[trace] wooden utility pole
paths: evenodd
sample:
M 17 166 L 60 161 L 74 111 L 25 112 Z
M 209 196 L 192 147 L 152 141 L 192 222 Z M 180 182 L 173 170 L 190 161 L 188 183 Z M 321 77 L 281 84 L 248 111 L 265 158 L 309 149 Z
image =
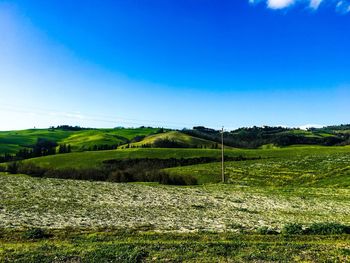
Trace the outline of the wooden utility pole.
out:
M 222 168 L 221 166 L 222 170 L 221 168 L 222 172 L 222 182 L 225 183 L 225 179 L 224 166 L 224 136 L 223 138 L 224 134 L 224 128 L 222 125 L 221 135 L 221 139 L 222 147 L 221 145 L 222 152 L 221 150 L 222 156 Z

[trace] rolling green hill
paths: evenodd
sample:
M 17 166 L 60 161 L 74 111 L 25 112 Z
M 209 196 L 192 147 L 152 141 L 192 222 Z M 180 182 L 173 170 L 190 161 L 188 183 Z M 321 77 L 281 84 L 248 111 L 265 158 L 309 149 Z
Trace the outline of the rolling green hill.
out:
M 22 148 L 29 148 L 33 146 L 39 138 L 46 139 L 61 144 L 70 144 L 73 151 L 81 151 L 91 149 L 96 145 L 97 146 L 109 145 L 108 146 L 123 144 L 127 143 L 137 136 L 146 136 L 158 132 L 159 128 L 132 128 L 124 129 L 126 128 L 106 129 L 92 129 L 70 130 L 56 128 L 58 129 L 34 129 L 15 131 L 0 131 L 0 154 L 9 153 L 15 153 Z
M 40 166 L 60 168 L 89 168 L 101 166 L 103 161 L 113 159 L 119 159 L 150 158 L 160 158 L 164 159 L 171 158 L 184 158 L 207 157 L 221 158 L 221 149 L 187 149 L 179 148 L 175 149 L 157 148 L 130 148 L 128 149 L 124 149 L 101 151 L 78 152 L 72 153 L 53 155 L 41 157 L 25 160 L 25 162 L 32 162 Z M 276 159 L 287 160 L 291 159 L 318 156 L 324 159 L 331 158 L 337 155 L 346 155 L 350 153 L 350 147 L 348 146 L 337 147 L 315 146 L 289 146 L 291 147 L 278 148 L 256 149 L 225 149 L 225 156 L 232 157 L 242 156 L 250 158 L 262 158 L 263 160 L 268 159 Z
M 42 138 L 53 141 L 58 142 L 74 134 L 74 131 L 69 131 L 57 129 L 53 130 L 49 129 L 28 129 L 30 130 L 8 131 L 0 131 L 0 154 L 5 153 L 16 153 L 19 149 L 24 148 L 29 148 L 35 144 L 38 138 Z
M 240 128 L 235 130 L 224 132 L 225 144 L 233 147 L 246 148 L 258 148 L 264 145 L 272 144 L 276 146 L 283 147 L 293 145 L 323 145 L 327 146 L 348 145 L 350 144 L 350 138 L 349 129 L 350 125 L 340 125 L 336 126 L 332 126 L 321 128 L 311 128 L 307 130 L 303 130 L 298 128 L 274 127 L 265 126 L 259 127 Z M 182 131 L 189 135 L 217 142 L 221 142 L 221 131 L 212 129 L 201 126 L 199 126 L 192 129 Z
M 172 143 L 171 148 L 181 147 L 198 148 L 209 148 L 216 147 L 220 148 L 221 136 L 220 131 L 201 127 L 195 127 L 190 130 L 174 131 L 169 129 L 165 130 L 157 128 L 147 128 L 143 127 L 137 128 L 95 129 L 85 129 L 77 127 L 62 126 L 57 128 L 43 129 L 33 129 L 14 131 L 0 131 L 0 155 L 7 153 L 15 154 L 22 148 L 32 148 L 39 138 L 49 140 L 61 144 L 70 144 L 73 151 L 79 151 L 108 149 L 123 145 L 130 144 L 131 147 L 158 147 L 157 142 L 167 140 Z M 350 125 L 341 125 L 337 126 L 332 126 L 316 129 L 303 130 L 290 128 L 276 127 L 262 127 L 242 128 L 231 131 L 224 134 L 225 142 L 226 146 L 242 148 L 248 148 L 271 147 L 276 146 L 281 147 L 293 145 L 325 145 L 329 146 L 350 144 Z
M 167 140 L 184 147 L 191 148 L 215 148 L 216 146 L 221 149 L 221 144 L 219 144 L 215 142 L 203 139 L 188 135 L 178 131 L 171 131 L 163 133 L 162 133 L 146 136 L 142 141 L 133 143 L 129 146 L 140 147 L 145 146 L 156 147 L 157 147 L 157 143 L 158 141 Z

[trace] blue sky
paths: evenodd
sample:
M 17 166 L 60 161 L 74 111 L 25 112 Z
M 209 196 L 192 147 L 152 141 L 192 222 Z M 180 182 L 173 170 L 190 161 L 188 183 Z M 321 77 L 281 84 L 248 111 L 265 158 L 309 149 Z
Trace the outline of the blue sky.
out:
M 186 0 L 70 1 L 66 0 L 36 1 L 0 1 L 0 130 L 17 129 L 65 124 L 93 127 L 137 126 L 146 125 L 179 128 L 201 125 L 218 128 L 223 125 L 229 129 L 245 126 L 268 125 L 300 126 L 310 124 L 324 125 L 350 123 L 350 29 L 350 2 L 343 0 L 221 0 Z

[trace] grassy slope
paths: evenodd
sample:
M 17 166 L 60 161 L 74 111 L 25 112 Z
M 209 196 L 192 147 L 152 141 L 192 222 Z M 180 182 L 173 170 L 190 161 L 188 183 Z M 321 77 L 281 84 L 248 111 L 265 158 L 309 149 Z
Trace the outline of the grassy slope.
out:
M 350 147 L 289 147 L 285 148 L 264 150 L 255 150 L 256 155 L 263 157 L 259 160 L 251 160 L 235 162 L 225 162 L 226 174 L 229 182 L 236 185 L 251 186 L 289 186 L 338 187 L 350 187 Z M 167 169 L 170 173 L 185 175 L 193 175 L 197 177 L 200 183 L 220 182 L 221 163 L 210 163 L 183 167 L 179 167 Z
M 87 168 L 100 166 L 103 160 L 129 158 L 182 158 L 205 157 L 221 157 L 221 150 L 215 149 L 185 149 L 141 148 L 133 148 L 131 149 L 123 149 L 103 151 L 85 152 L 72 153 L 41 157 L 27 160 L 25 161 L 33 162 L 38 165 L 50 166 L 58 168 L 69 167 L 82 167 Z M 340 147 L 308 146 L 299 146 L 273 149 L 225 149 L 225 155 L 234 157 L 241 155 L 245 157 L 278 158 L 286 159 L 291 158 L 297 158 L 305 156 L 316 155 L 325 157 L 331 154 L 346 154 L 350 152 L 350 146 Z
M 154 128 L 137 128 L 133 129 L 105 129 L 91 130 L 81 131 L 74 134 L 63 140 L 62 139 L 62 143 L 71 144 L 74 150 L 82 150 L 91 148 L 95 145 L 108 145 L 125 144 L 132 139 L 137 136 L 145 136 L 149 135 L 158 131 L 158 129 Z
M 254 231 L 263 226 L 279 230 L 286 223 L 300 223 L 307 225 L 316 222 L 335 222 L 350 225 L 350 188 L 349 179 L 350 147 L 299 146 L 273 149 L 247 150 L 234 149 L 226 151 L 226 155 L 234 156 L 261 157 L 265 159 L 225 163 L 231 185 L 213 184 L 185 187 L 168 186 L 151 183 L 119 184 L 113 183 L 33 178 L 23 175 L 12 175 L 0 174 L 0 228 L 6 229 L 0 233 L 0 261 L 17 262 L 44 261 L 52 262 L 54 258 L 74 260 L 73 255 L 85 262 L 98 262 L 118 260 L 125 262 L 135 262 L 135 257 L 146 256 L 148 261 L 211 262 L 347 262 L 350 255 L 350 236 L 260 236 L 249 234 L 234 234 L 230 232 Z M 122 150 L 65 154 L 32 159 L 36 164 L 58 167 L 90 167 L 99 166 L 103 160 L 117 158 L 138 158 L 151 157 L 156 158 L 210 156 L 220 156 L 220 150 L 192 149 L 129 149 Z M 220 164 L 211 164 L 174 168 L 169 170 L 178 173 L 196 174 L 205 182 L 216 180 L 220 174 Z M 21 240 L 19 228 L 33 226 L 53 229 L 54 237 L 40 241 Z M 6 239 L 6 231 L 11 228 L 16 231 Z M 82 228 L 76 235 L 71 228 Z M 106 228 L 107 232 L 99 232 L 96 228 Z M 122 229 L 122 232 L 112 232 L 114 228 Z M 208 232 L 226 232 L 223 234 L 213 234 Z M 175 235 L 173 231 L 183 233 Z
M 299 130 L 290 130 L 292 131 L 283 132 L 279 134 L 293 134 L 308 137 L 314 138 L 318 138 L 334 136 L 334 134 L 323 132 L 317 131 Z
M 194 137 L 177 131 L 169 131 L 169 132 L 152 135 L 148 136 L 140 142 L 134 143 L 131 145 L 134 146 L 139 147 L 143 145 L 153 145 L 156 140 L 161 139 L 167 139 L 172 140 L 178 143 L 187 145 L 190 147 L 195 148 L 199 148 L 204 147 L 209 148 L 213 147 L 216 143 L 211 141 Z
M 0 132 L 0 154 L 7 153 L 16 153 L 21 148 L 26 147 L 30 147 L 35 144 L 38 138 L 43 138 L 57 142 L 71 144 L 73 150 L 80 150 L 86 148 L 92 147 L 95 145 L 115 145 L 121 143 L 127 143 L 127 141 L 132 139 L 137 136 L 145 136 L 154 133 L 159 129 L 156 128 L 137 128 L 133 129 L 98 129 L 75 131 L 69 131 L 58 129 L 53 130 L 47 129 L 35 129 L 15 131 Z
M 58 130 L 52 131 L 45 129 L 28 129 L 30 130 L 10 131 L 0 131 L 0 154 L 9 152 L 10 149 L 10 153 L 15 153 L 21 148 L 26 147 L 30 147 L 35 144 L 38 138 L 43 138 L 54 141 L 59 141 L 69 136 L 74 133 L 72 131 L 68 131 Z

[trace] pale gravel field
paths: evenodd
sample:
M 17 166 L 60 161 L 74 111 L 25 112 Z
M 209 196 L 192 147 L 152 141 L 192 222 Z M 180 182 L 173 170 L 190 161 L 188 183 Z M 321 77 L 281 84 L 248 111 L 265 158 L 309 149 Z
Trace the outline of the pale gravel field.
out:
M 241 229 L 255 229 L 261 226 L 267 226 L 279 230 L 285 223 L 296 222 L 306 224 L 314 222 L 337 222 L 350 225 L 350 189 L 306 188 L 285 190 L 269 188 L 260 188 L 239 187 L 231 185 L 212 185 L 185 187 L 169 186 L 154 184 L 119 184 L 115 183 L 33 178 L 20 175 L 6 175 L 0 173 L 0 228 L 41 227 L 53 228 L 80 227 L 95 228 L 100 227 L 131 228 L 160 231 L 177 231 L 181 232 L 198 231 L 237 231 Z

